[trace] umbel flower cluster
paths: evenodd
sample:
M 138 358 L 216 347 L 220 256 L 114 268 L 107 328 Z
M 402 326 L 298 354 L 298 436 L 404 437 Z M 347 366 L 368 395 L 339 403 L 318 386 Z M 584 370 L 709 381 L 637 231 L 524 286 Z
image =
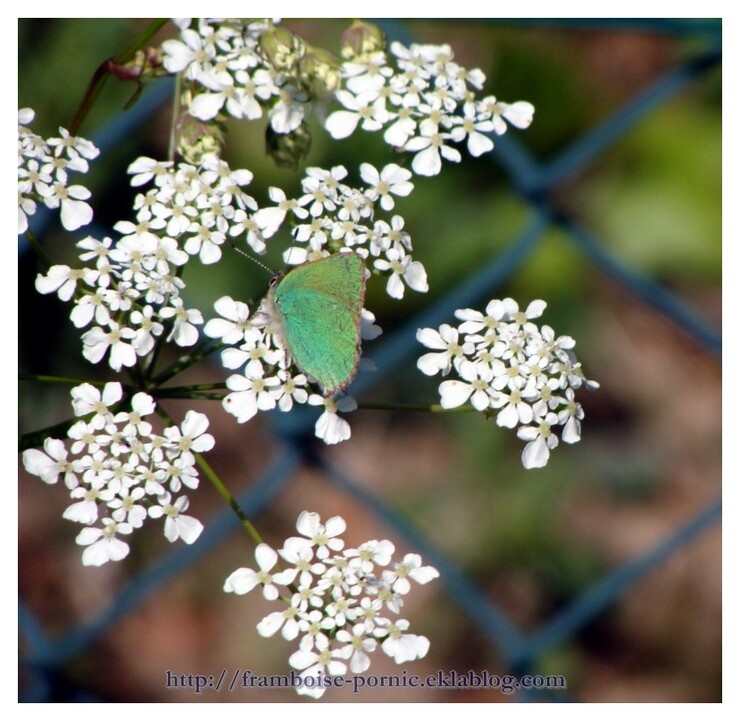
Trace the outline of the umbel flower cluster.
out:
M 408 48 L 398 41 L 390 44 L 390 53 L 386 53 L 380 38 L 366 30 L 360 44 L 345 46 L 346 61 L 342 65 L 342 88 L 335 93 L 344 109 L 333 112 L 326 120 L 326 129 L 336 139 L 348 137 L 359 127 L 366 131 L 382 131 L 385 143 L 414 155 L 411 166 L 417 175 L 434 176 L 441 172 L 442 160 L 459 163 L 462 155 L 455 145 L 464 144 L 471 156 L 477 157 L 492 150 L 494 145 L 491 134 L 500 135 L 506 132 L 507 122 L 520 129 L 528 127 L 533 120 L 534 107 L 528 102 L 505 103 L 492 96 L 477 98 L 475 93 L 483 88 L 486 78 L 480 69 L 465 69 L 455 61 L 450 45 L 411 44 Z
M 455 373 L 460 379 L 444 380 L 439 387 L 442 407 L 448 409 L 459 407 L 468 402 L 477 410 L 489 414 L 495 413 L 497 425 L 517 430 L 518 437 L 526 442 L 522 455 L 522 463 L 526 469 L 546 466 L 551 452 L 560 442 L 574 443 L 580 440 L 583 411 L 581 404 L 575 401 L 575 391 L 583 386 L 595 390 L 600 384 L 586 379 L 573 351 L 576 342 L 568 336 L 556 336 L 552 328 L 546 325 L 540 327 L 531 321 L 541 316 L 546 306 L 543 300 L 534 300 L 523 311 L 512 298 L 489 301 L 484 313 L 471 309 L 457 310 L 454 315 L 463 322 L 459 326 L 441 325 L 438 330 L 427 328 L 417 331 L 418 342 L 433 350 L 418 358 L 418 368 L 427 375 Z
M 146 418 L 155 411 L 154 399 L 142 391 L 134 395 L 127 410 L 113 410 L 121 406 L 123 391 L 120 383 L 107 383 L 102 390 L 86 383 L 71 390 L 74 414 L 80 418 L 68 431 L 68 446 L 61 439 L 47 438 L 43 450 L 30 449 L 23 452 L 23 462 L 26 470 L 49 484 L 56 484 L 61 477 L 73 501 L 63 514 L 63 518 L 84 525 L 77 537 L 77 543 L 85 548 L 82 555 L 82 564 L 96 566 L 126 558 L 130 548 L 123 538 L 142 526 L 147 518 L 164 520 L 164 535 L 171 543 L 179 539 L 189 544 L 195 541 L 203 529 L 201 522 L 185 513 L 190 503 L 182 488 L 197 489 L 199 481 L 194 454 L 210 450 L 214 444 L 214 438 L 207 433 L 208 421 L 204 415 L 190 410 L 180 426 L 173 425 L 165 429 L 163 435 L 156 434 Z
M 289 665 L 300 672 L 301 685 L 296 688 L 297 693 L 318 698 L 327 690 L 321 683 L 321 677 L 366 672 L 371 666 L 371 654 L 379 649 L 399 664 L 425 657 L 429 647 L 427 637 L 409 633 L 409 621 L 399 617 L 405 597 L 412 588 L 411 581 L 424 585 L 440 575 L 434 567 L 423 566 L 420 555 L 407 553 L 401 561 L 394 561 L 395 546 L 388 540 L 368 541 L 355 548 L 346 548 L 341 536 L 347 526 L 340 516 L 331 517 L 323 525 L 318 514 L 305 511 L 298 518 L 296 526 L 300 536 L 288 538 L 277 552 L 265 543 L 258 545 L 255 554 L 258 569 L 239 568 L 228 577 L 223 588 L 227 592 L 245 594 L 260 586 L 265 599 L 279 602 L 282 608 L 271 613 L 256 625 L 261 636 L 270 637 L 279 632 L 288 641 L 298 640 L 298 649 L 289 656 Z
M 241 19 L 185 18 L 176 20 L 180 37 L 162 43 L 162 64 L 169 73 L 181 73 L 186 81 L 181 101 L 190 120 L 182 136 L 179 150 L 186 157 L 213 149 L 220 144 L 222 136 L 221 121 L 226 118 L 254 120 L 267 116 L 273 156 L 279 164 L 297 167 L 296 159 L 305 155 L 311 144 L 304 122 L 316 105 L 326 104 L 339 84 L 338 64 L 329 54 L 311 47 L 297 35 L 277 26 L 278 21 L 266 19 L 245 20 Z
M 83 185 L 69 185 L 69 172 L 86 173 L 90 167 L 88 161 L 99 156 L 99 151 L 90 141 L 77 137 L 72 137 L 64 128 L 60 128 L 60 136 L 45 139 L 30 130 L 29 126 L 36 115 L 32 109 L 25 108 L 18 111 L 18 234 L 24 233 L 28 227 L 28 217 L 35 214 L 39 202 L 51 209 L 59 209 L 63 226 L 67 231 L 73 231 L 89 223 L 93 215 L 92 207 L 86 202 L 92 194 Z
M 458 64 L 449 45 L 391 43 L 387 53 L 385 39 L 377 27 L 358 21 L 344 34 L 341 63 L 270 20 L 240 21 L 205 19 L 178 19 L 180 37 L 162 44 L 163 64 L 168 72 L 182 72 L 189 83 L 183 99 L 187 115 L 199 122 L 197 149 L 209 151 L 221 141 L 220 121 L 228 117 L 252 119 L 268 116 L 273 155 L 279 163 L 295 166 L 311 145 L 306 120 L 313 111 L 324 119 L 326 130 L 336 139 L 348 138 L 358 127 L 366 131 L 382 131 L 385 143 L 414 155 L 411 165 L 415 174 L 429 176 L 439 174 L 443 159 L 460 163 L 461 153 L 455 146 L 464 144 L 471 156 L 477 157 L 493 149 L 492 135 L 504 134 L 508 123 L 522 130 L 531 124 L 535 107 L 525 100 L 507 104 L 493 96 L 476 97 L 487 79 L 481 69 L 468 69 Z M 343 106 L 327 116 L 327 107 L 333 99 Z

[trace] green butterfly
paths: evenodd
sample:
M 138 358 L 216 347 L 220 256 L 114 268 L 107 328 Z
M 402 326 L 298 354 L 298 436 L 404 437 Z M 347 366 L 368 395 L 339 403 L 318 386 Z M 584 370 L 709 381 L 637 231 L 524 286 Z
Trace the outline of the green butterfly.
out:
M 360 317 L 365 295 L 365 269 L 363 261 L 357 254 L 350 252 L 336 254 L 298 266 L 273 280 L 267 297 L 268 307 L 274 320 L 279 338 L 294 362 L 304 373 L 318 381 L 327 397 L 345 391 L 356 373 L 360 352 Z

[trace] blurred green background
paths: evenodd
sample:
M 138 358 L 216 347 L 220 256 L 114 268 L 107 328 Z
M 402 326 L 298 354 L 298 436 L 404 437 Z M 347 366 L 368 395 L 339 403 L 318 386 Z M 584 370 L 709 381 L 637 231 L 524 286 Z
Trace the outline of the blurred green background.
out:
M 669 322 L 594 269 L 560 231 L 551 229 L 519 272 L 488 296 L 547 300 L 544 322 L 577 340 L 577 356 L 602 389 L 580 397 L 586 413 L 581 444 L 558 447 L 545 470 L 524 471 L 519 460 L 521 444 L 512 433 L 473 414 L 437 415 L 364 411 L 352 415 L 352 440 L 326 452 L 329 458 L 404 514 L 525 630 L 532 630 L 612 568 L 651 548 L 720 493 L 721 364 Z M 558 187 L 554 200 L 629 268 L 661 282 L 719 329 L 721 321 L 721 72 L 716 67 L 646 117 L 587 168 Z M 506 101 L 527 99 L 537 107 L 534 124 L 515 138 L 541 161 L 552 158 L 669 70 L 708 46 L 708 39 L 626 29 L 448 21 L 409 21 L 403 26 L 419 42 L 450 43 L 461 65 L 481 68 L 487 75 L 486 92 Z M 537 672 L 566 675 L 569 699 L 585 701 L 718 701 L 721 697 L 721 600 L 720 531 L 716 526 L 637 584 L 610 610 L 542 659 Z M 232 569 L 253 561 L 248 543 L 239 535 L 167 585 L 81 655 L 60 677 L 57 701 L 79 687 L 104 700 L 294 701 L 293 692 L 193 697 L 164 690 L 164 670 L 208 674 L 236 665 L 260 673 L 285 673 L 292 646 L 281 639 L 261 640 L 253 626 L 269 609 L 261 598 L 226 598 L 219 589 Z M 533 214 L 496 163 L 466 157 L 433 179 L 415 178 L 415 192 L 396 204 L 429 276 L 430 292 L 395 301 L 370 284 L 367 304 L 387 334 L 511 245 Z M 137 534 L 128 561 L 98 570 L 80 567 L 73 527 L 61 519 L 66 493 L 20 473 L 20 596 L 51 634 L 86 620 L 167 546 L 154 526 Z M 146 24 L 143 20 L 20 20 L 19 27 L 19 106 L 36 109 L 35 131 L 47 136 L 68 123 L 91 75 L 101 61 L 123 49 Z M 85 363 L 65 305 L 32 289 L 38 267 L 28 248 L 20 248 L 20 371 L 110 380 L 110 370 Z M 442 669 L 507 671 L 491 646 L 437 581 L 409 601 L 412 630 L 431 638 L 430 655 L 408 672 Z M 313 472 L 305 471 L 256 522 L 266 539 L 278 545 L 304 507 L 348 520 L 348 543 L 387 537 L 404 546 L 391 530 Z M 94 192 L 96 223 L 104 231 L 128 216 L 133 195 L 124 170 L 137 155 L 165 158 L 171 117 L 166 104 L 145 128 L 97 161 L 85 183 Z M 218 444 L 208 459 L 235 493 L 252 483 L 280 451 L 261 417 L 241 427 L 216 404 L 205 405 Z M 188 267 L 188 301 L 206 312 L 222 294 L 253 300 L 264 291 L 265 275 L 242 257 L 229 257 L 215 267 Z M 234 123 L 229 131 L 227 159 L 255 174 L 250 192 L 264 205 L 270 184 L 294 191 L 302 174 L 277 168 L 263 152 L 264 124 Z M 363 160 L 380 166 L 394 159 L 380 137 L 359 131 L 347 141 L 333 142 L 316 127 L 307 165 L 344 165 L 354 174 Z M 69 413 L 67 390 L 23 382 L 20 394 L 20 429 L 24 433 L 65 419 Z M 436 401 L 438 381 L 421 376 L 411 358 L 359 400 L 428 403 Z M 357 701 L 508 701 L 496 691 L 376 692 Z M 110 81 L 80 133 L 86 137 L 116 118 L 133 88 Z M 285 20 L 285 25 L 315 44 L 337 52 L 344 20 Z M 55 220 L 42 239 L 56 261 L 75 265 L 74 245 Z M 205 481 L 191 498 L 193 514 L 205 521 L 222 506 Z M 224 371 L 215 365 L 190 373 L 191 382 L 222 381 Z M 377 658 L 370 671 L 390 674 L 396 669 Z M 266 261 L 279 268 L 280 238 Z M 171 403 L 171 413 L 182 413 L 193 404 Z M 103 658 L 110 672 L 95 673 Z M 339 693 L 324 700 L 351 700 Z

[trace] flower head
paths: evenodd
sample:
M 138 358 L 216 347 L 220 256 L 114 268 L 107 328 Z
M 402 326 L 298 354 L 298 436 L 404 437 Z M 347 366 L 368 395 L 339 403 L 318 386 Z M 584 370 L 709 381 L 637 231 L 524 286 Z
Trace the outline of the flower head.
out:
M 255 553 L 259 570 L 239 569 L 229 576 L 224 587 L 224 591 L 242 594 L 260 586 L 267 600 L 277 600 L 284 608 L 270 613 L 257 624 L 258 633 L 269 638 L 281 629 L 285 640 L 297 641 L 298 648 L 288 657 L 290 666 L 299 671 L 302 678 L 346 673 L 348 667 L 354 673 L 364 673 L 371 666 L 371 655 L 379 648 L 399 664 L 421 658 L 428 652 L 429 642 L 426 637 L 408 633 L 409 621 L 397 618 L 404 597 L 411 591 L 411 581 L 424 585 L 440 575 L 432 566 L 422 566 L 421 556 L 409 553 L 399 562 L 393 563 L 394 546 L 389 540 L 369 541 L 356 548 L 346 548 L 342 537 L 347 525 L 341 517 L 335 516 L 322 523 L 319 514 L 305 511 L 299 517 L 296 526 L 301 535 L 289 538 L 277 553 L 265 544 L 260 544 Z M 318 698 L 326 691 L 324 685 L 308 683 L 301 686 L 297 691 Z M 278 556 L 289 566 L 277 570 Z
M 82 559 L 84 565 L 100 565 L 111 560 L 120 560 L 128 554 L 128 545 L 123 538 L 142 526 L 147 518 L 164 519 L 164 535 L 171 543 L 179 539 L 191 544 L 199 537 L 203 527 L 200 521 L 186 514 L 190 502 L 186 496 L 173 497 L 182 487 L 197 488 L 198 480 L 193 453 L 206 451 L 213 447 L 213 438 L 205 432 L 209 422 L 203 414 L 190 410 L 181 425 L 168 428 L 163 436 L 155 433 L 152 425 L 146 418 L 155 412 L 154 399 L 143 391 L 134 395 L 127 410 L 120 383 L 108 383 L 100 390 L 88 383 L 72 388 L 72 403 L 75 415 L 85 417 L 69 428 L 68 437 L 72 442 L 70 449 L 60 439 L 46 439 L 43 450 L 29 449 L 23 452 L 23 462 L 27 471 L 48 483 L 55 483 L 62 477 L 74 502 L 64 511 L 64 518 L 85 525 L 77 538 L 77 543 L 86 547 Z
M 87 160 L 96 158 L 99 153 L 98 149 L 87 139 L 70 136 L 67 130 L 60 128 L 60 137 L 41 138 L 28 127 L 34 118 L 34 111 L 28 107 L 18 112 L 18 234 L 24 233 L 28 227 L 28 216 L 35 214 L 38 202 L 52 209 L 60 209 L 61 222 L 66 230 L 73 231 L 91 222 L 94 213 L 87 202 L 91 196 L 90 190 L 81 185 L 70 185 L 67 171 L 86 173 L 90 167 Z
M 557 337 L 550 326 L 539 326 L 532 321 L 541 316 L 546 306 L 543 300 L 534 300 L 522 311 L 512 298 L 490 300 L 484 313 L 473 309 L 462 309 L 455 312 L 461 322 L 457 327 L 444 324 L 437 329 L 425 328 L 416 332 L 419 342 L 433 351 L 419 357 L 417 367 L 427 375 L 449 375 L 454 372 L 457 378 L 442 381 L 439 390 L 442 408 L 455 408 L 469 402 L 476 410 L 495 416 L 499 426 L 517 429 L 518 437 L 527 442 L 521 458 L 525 469 L 546 466 L 551 450 L 558 445 L 559 439 L 572 444 L 579 440 L 584 410 L 575 399 L 574 391 L 583 385 L 590 389 L 598 388 L 598 383 L 586 380 L 572 350 L 576 342 L 568 336 Z M 560 437 L 555 431 L 562 428 Z

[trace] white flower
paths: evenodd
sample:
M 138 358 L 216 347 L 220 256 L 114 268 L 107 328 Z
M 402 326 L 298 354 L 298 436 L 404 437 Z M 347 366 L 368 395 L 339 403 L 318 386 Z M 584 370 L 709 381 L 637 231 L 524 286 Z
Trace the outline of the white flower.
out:
M 336 99 L 347 109 L 335 111 L 327 119 L 325 125 L 326 129 L 334 139 L 342 139 L 350 136 L 361 122 L 362 129 L 372 131 L 381 129 L 389 118 L 383 99 L 379 97 L 376 91 L 369 91 L 356 96 L 349 92 L 340 89 L 336 94 Z
M 440 372 L 444 375 L 449 374 L 453 363 L 474 352 L 474 344 L 468 341 L 459 344 L 459 333 L 457 329 L 447 324 L 443 324 L 438 331 L 430 328 L 418 329 L 416 336 L 417 340 L 423 345 L 436 351 L 421 356 L 417 362 L 417 367 L 425 374 L 430 376 Z
M 409 195 L 414 187 L 410 180 L 412 176 L 411 172 L 393 163 L 385 166 L 380 173 L 369 163 L 363 163 L 360 168 L 362 178 L 369 186 L 366 194 L 372 201 L 379 200 L 381 207 L 385 210 L 391 210 L 394 206 L 394 200 L 391 194 L 404 197 Z
M 159 161 L 143 156 L 138 158 L 128 166 L 127 172 L 133 176 L 129 182 L 133 187 L 137 187 L 146 184 L 156 177 L 160 177 L 167 174 L 173 166 L 172 161 Z
M 478 157 L 483 154 L 492 150 L 494 146 L 493 141 L 485 134 L 494 131 L 494 123 L 490 120 L 481 120 L 476 117 L 476 106 L 472 102 L 464 104 L 464 116 L 459 119 L 460 124 L 455 126 L 451 131 L 451 138 L 457 142 L 462 142 L 467 136 L 467 144 L 468 152 L 474 157 Z
M 382 651 L 394 659 L 398 664 L 423 658 L 426 654 L 430 646 L 429 640 L 423 636 L 405 633 L 410 624 L 406 619 L 400 619 L 394 623 L 380 618 L 376 632 L 376 636 L 385 637 L 381 644 Z
M 200 535 L 203 529 L 203 524 L 196 519 L 183 513 L 188 507 L 189 503 L 187 497 L 183 496 L 178 498 L 172 504 L 170 494 L 165 494 L 158 499 L 159 505 L 149 507 L 148 515 L 152 518 L 165 517 L 164 536 L 171 542 L 181 539 L 188 544 L 192 544 Z
M 463 309 L 455 311 L 455 316 L 459 319 L 464 321 L 459 327 L 460 332 L 466 334 L 473 334 L 485 331 L 496 331 L 506 312 L 503 301 L 495 299 L 487 304 L 485 314 L 473 309 Z
M 95 414 L 90 421 L 93 428 L 100 429 L 108 422 L 111 411 L 109 407 L 121 400 L 123 393 L 121 384 L 117 382 L 105 383 L 102 393 L 96 386 L 87 383 L 74 387 L 71 392 L 73 409 L 76 416 L 84 416 L 91 413 Z
M 82 280 L 92 286 L 99 274 L 91 269 L 73 269 L 64 265 L 54 265 L 49 268 L 46 276 L 38 275 L 35 282 L 36 290 L 42 294 L 57 292 L 58 297 L 64 301 L 70 300 L 76 291 L 78 282 Z
M 469 400 L 476 410 L 482 411 L 489 407 L 497 392 L 492 386 L 493 372 L 489 364 L 462 361 L 458 367 L 458 373 L 463 380 L 446 380 L 439 387 L 442 408 L 456 408 Z
M 214 45 L 204 42 L 203 38 L 195 30 L 185 29 L 180 32 L 180 39 L 165 40 L 162 44 L 162 49 L 164 53 L 163 62 L 165 69 L 169 72 L 174 74 L 187 69 L 187 78 L 196 79 L 203 73 L 215 56 L 216 50 Z
M 296 524 L 297 529 L 301 535 L 307 538 L 316 549 L 317 558 L 326 559 L 330 551 L 340 551 L 344 546 L 344 541 L 339 537 L 346 529 L 346 522 L 341 517 L 337 516 L 328 519 L 325 525 L 320 522 L 319 514 L 304 511 L 300 515 Z
M 49 146 L 55 149 L 55 155 L 59 156 L 66 152 L 66 155 L 71 159 L 80 159 L 81 157 L 89 159 L 95 159 L 99 154 L 99 149 L 90 141 L 80 137 L 71 136 L 65 128 L 59 128 L 60 137 L 47 139 Z M 85 163 L 84 168 L 83 172 L 87 171 L 87 166 Z
M 412 117 L 413 111 L 411 107 L 400 107 L 392 117 L 392 121 L 388 126 L 384 133 L 384 138 L 385 142 L 393 147 L 399 148 L 403 147 L 411 136 L 415 133 L 417 126 L 417 121 Z
M 91 197 L 90 191 L 82 185 L 65 186 L 61 181 L 53 184 L 48 194 L 44 196 L 44 203 L 51 208 L 57 208 L 61 206 L 61 218 L 62 224 L 66 230 L 72 231 L 90 223 L 93 216 L 93 210 L 86 201 Z
M 525 425 L 531 423 L 533 416 L 532 405 L 525 400 L 525 391 L 516 388 L 511 390 L 510 395 L 500 391 L 495 398 L 492 406 L 496 408 L 503 407 L 501 411 L 497 414 L 496 421 L 499 426 L 510 428 L 515 428 L 520 425 Z M 529 395 L 530 399 L 536 398 L 536 395 Z
M 51 438 L 47 438 L 44 442 L 44 452 L 34 449 L 28 449 L 24 451 L 22 456 L 25 469 L 30 474 L 39 476 L 46 484 L 55 484 L 58 480 L 60 474 L 64 474 L 65 484 L 69 488 L 77 487 L 76 471 L 72 462 L 67 460 L 68 453 L 63 441 Z
M 232 346 L 236 343 L 255 341 L 259 339 L 262 334 L 260 330 L 254 327 L 249 319 L 249 306 L 245 303 L 235 300 L 226 294 L 215 302 L 214 307 L 221 318 L 214 318 L 207 322 L 203 332 L 211 338 L 219 338 L 225 343 Z
M 310 588 L 316 576 L 323 574 L 326 570 L 323 564 L 314 560 L 313 544 L 311 540 L 304 538 L 293 537 L 286 540 L 282 548 L 278 552 L 280 556 L 284 558 L 286 562 L 294 566 L 296 570 L 299 574 L 297 582 L 299 588 Z
M 256 368 L 244 375 L 232 375 L 226 380 L 227 387 L 232 391 L 223 400 L 223 405 L 226 410 L 237 418 L 237 422 L 243 423 L 249 420 L 260 410 L 264 411 L 273 409 L 276 404 L 275 390 L 279 383 L 278 378 L 274 377 L 263 378 L 260 368 Z
M 176 344 L 185 347 L 194 345 L 198 340 L 199 334 L 196 326 L 202 324 L 203 320 L 201 312 L 197 309 L 186 309 L 183 303 L 180 299 L 176 299 L 172 305 L 162 308 L 159 315 L 163 319 L 174 319 L 173 327 L 168 337 L 168 341 L 174 339 Z
M 107 501 L 112 500 L 113 492 L 105 478 L 100 477 L 91 482 L 87 488 L 79 486 L 71 491 L 71 497 L 82 499 L 67 508 L 63 514 L 63 518 L 86 525 L 90 525 L 96 522 L 98 518 L 98 500 Z
M 243 117 L 243 110 L 241 102 L 241 94 L 234 86 L 233 78 L 227 74 L 222 75 L 218 77 L 202 74 L 198 80 L 213 92 L 200 92 L 193 97 L 188 109 L 191 115 L 199 119 L 207 121 L 213 119 L 225 105 L 229 115 L 238 118 Z
M 402 561 L 395 566 L 396 579 L 393 583 L 392 587 L 395 592 L 402 594 L 407 594 L 411 588 L 407 578 L 410 578 L 416 582 L 423 585 L 439 577 L 439 572 L 433 566 L 422 566 L 422 560 L 420 555 L 411 553 L 405 555 Z
M 547 412 L 547 407 L 541 403 L 534 407 L 534 426 L 524 426 L 519 428 L 517 434 L 519 438 L 528 442 L 522 453 L 522 461 L 525 468 L 540 468 L 546 465 L 550 454 L 550 450 L 556 447 L 558 443 L 558 438 L 551 429 L 558 424 L 558 416 L 552 412 Z
M 111 516 L 116 521 L 124 521 L 130 524 L 134 528 L 141 528 L 147 516 L 147 508 L 139 503 L 146 495 L 146 491 L 144 487 L 137 486 L 129 489 L 122 489 L 117 496 L 110 500 L 107 504 L 108 508 L 112 511 Z
M 345 629 L 340 629 L 336 635 L 336 640 L 350 649 L 348 657 L 350 670 L 356 674 L 363 673 L 369 669 L 371 662 L 369 654 L 373 653 L 377 646 L 377 642 L 374 638 L 367 636 L 365 624 L 357 624 L 351 632 Z
M 300 631 L 300 625 L 297 619 L 299 612 L 293 605 L 288 605 L 284 611 L 276 611 L 263 618 L 257 625 L 258 634 L 264 637 L 272 637 L 277 631 L 282 629 L 281 634 L 286 640 L 294 640 L 298 635 Z
M 445 144 L 445 140 L 452 138 L 449 134 L 439 132 L 435 124 L 425 120 L 419 127 L 420 135 L 413 137 L 406 142 L 404 150 L 417 153 L 412 162 L 412 168 L 417 175 L 436 176 L 441 170 L 443 157 L 452 162 L 460 162 L 462 156 L 457 149 Z
M 338 415 L 338 412 L 349 412 L 357 408 L 357 404 L 354 398 L 345 395 L 337 399 L 324 397 L 315 394 L 308 397 L 309 405 L 324 406 L 324 411 L 317 420 L 315 426 L 315 435 L 329 445 L 335 444 L 350 439 L 351 431 L 349 423 Z
M 119 372 L 122 366 L 130 367 L 136 364 L 136 352 L 131 342 L 137 334 L 132 329 L 120 326 L 113 321 L 109 321 L 110 330 L 106 332 L 103 328 L 96 326 L 82 335 L 83 347 L 83 356 L 91 362 L 96 363 L 100 362 L 110 348 L 109 366 Z
M 308 392 L 305 387 L 307 383 L 307 377 L 303 374 L 299 374 L 295 376 L 291 376 L 285 371 L 278 371 L 278 379 L 280 380 L 279 393 L 277 404 L 279 409 L 284 412 L 289 412 L 292 408 L 294 403 L 305 404 L 309 396 Z
M 572 388 L 567 388 L 565 392 L 566 398 L 566 406 L 558 414 L 558 423 L 564 426 L 561 435 L 562 440 L 567 443 L 574 443 L 580 440 L 581 434 L 581 421 L 584 416 L 583 410 L 580 404 L 575 401 L 575 394 Z
M 274 600 L 278 598 L 279 592 L 276 585 L 289 585 L 295 575 L 295 570 L 276 573 L 270 573 L 273 568 L 278 561 L 278 554 L 266 544 L 260 543 L 255 550 L 255 557 L 260 571 L 244 568 L 236 569 L 226 580 L 224 586 L 224 592 L 232 592 L 241 595 L 246 594 L 258 585 L 263 585 L 263 596 L 268 600 Z
M 375 268 L 381 271 L 391 270 L 392 272 L 387 282 L 386 291 L 390 297 L 398 299 L 402 298 L 404 294 L 404 283 L 417 292 L 427 292 L 428 288 L 426 272 L 423 266 L 420 262 L 412 260 L 411 256 L 407 256 L 400 244 L 388 249 L 386 253 L 387 260 L 377 259 L 374 264 Z
M 163 480 L 167 482 L 171 491 L 175 493 L 179 492 L 183 485 L 195 489 L 199 484 L 199 480 L 195 466 L 195 460 L 192 454 L 183 454 L 168 462 L 161 465 L 165 473 Z
M 351 647 L 330 648 L 330 641 L 322 634 L 317 636 L 316 643 L 316 651 L 300 649 L 292 654 L 289 659 L 290 666 L 301 671 L 300 678 L 311 677 L 315 678 L 321 675 L 339 676 L 345 674 L 347 667 L 345 661 L 353 651 Z M 321 684 L 311 684 L 305 683 L 296 689 L 299 695 L 308 695 L 315 698 L 320 698 L 327 689 Z
M 371 572 L 375 564 L 382 566 L 386 566 L 390 563 L 392 555 L 395 551 L 395 547 L 391 542 L 386 540 L 382 541 L 372 540 L 361 545 L 356 549 L 347 549 L 345 552 L 345 557 L 352 559 L 349 564 L 355 567 L 362 573 L 366 574 Z
M 205 414 L 189 410 L 180 426 L 170 426 L 164 430 L 165 437 L 169 440 L 171 447 L 175 448 L 182 454 L 191 457 L 193 453 L 202 453 L 212 449 L 216 443 L 212 435 L 205 432 L 209 425 L 209 420 Z
M 253 217 L 255 221 L 261 230 L 264 237 L 268 238 L 275 234 L 284 220 L 288 212 L 292 213 L 298 218 L 304 218 L 308 216 L 308 211 L 300 207 L 298 201 L 294 200 L 289 200 L 282 189 L 272 186 L 269 190 L 269 195 L 272 201 L 278 204 L 276 207 L 262 208 L 256 212 Z
M 111 560 L 116 561 L 121 560 L 129 554 L 129 547 L 127 543 L 117 537 L 117 534 L 128 535 L 133 530 L 129 523 L 117 522 L 110 518 L 104 518 L 102 522 L 105 528 L 87 527 L 81 530 L 76 539 L 78 545 L 87 546 L 82 555 L 82 561 L 83 565 L 99 566 Z
M 510 104 L 498 101 L 492 96 L 479 101 L 479 106 L 478 111 L 482 117 L 490 117 L 494 127 L 494 132 L 498 135 L 505 133 L 507 128 L 506 121 L 518 128 L 523 129 L 527 128 L 533 120 L 534 108 L 531 103 L 524 101 L 520 101 Z
M 136 329 L 132 344 L 138 356 L 145 356 L 153 350 L 155 345 L 155 339 L 161 335 L 164 330 L 164 326 L 153 318 L 155 312 L 152 306 L 146 304 L 142 311 L 134 310 L 131 314 L 130 318 L 132 325 L 140 327 Z

